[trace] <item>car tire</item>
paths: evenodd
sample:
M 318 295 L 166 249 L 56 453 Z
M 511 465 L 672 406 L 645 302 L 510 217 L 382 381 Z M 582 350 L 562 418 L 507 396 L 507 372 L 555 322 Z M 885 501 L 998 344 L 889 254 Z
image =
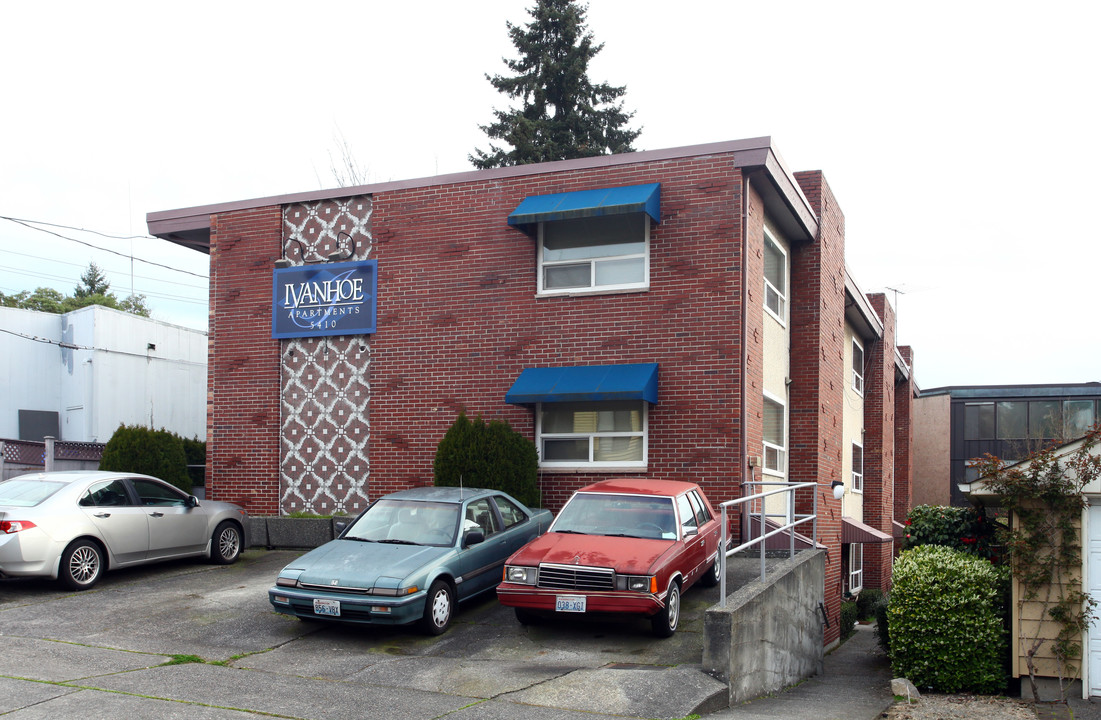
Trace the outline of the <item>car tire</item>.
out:
M 720 559 L 717 554 L 715 560 L 700 578 L 699 583 L 702 587 L 713 587 L 719 584 L 721 577 L 722 568 L 721 567 Z
M 661 611 L 651 618 L 651 626 L 653 634 L 660 638 L 668 638 L 674 634 L 678 626 L 681 608 L 680 584 L 675 580 L 670 583 L 666 597 L 665 605 Z
M 454 594 L 449 584 L 443 580 L 437 580 L 432 583 L 427 594 L 423 616 L 421 620 L 421 627 L 424 632 L 431 635 L 439 635 L 446 632 L 451 623 L 455 605 Z
M 216 528 L 211 539 L 211 561 L 216 564 L 226 565 L 234 563 L 239 557 L 241 552 L 242 536 L 239 527 L 230 521 L 222 521 Z
M 84 539 L 73 542 L 66 548 L 61 557 L 59 567 L 59 581 L 66 587 L 73 590 L 86 590 L 91 588 L 98 582 L 104 570 L 104 557 L 102 548 L 94 541 Z
M 537 613 L 525 608 L 516 607 L 514 608 L 516 619 L 521 625 L 526 626 L 538 624 L 541 618 Z

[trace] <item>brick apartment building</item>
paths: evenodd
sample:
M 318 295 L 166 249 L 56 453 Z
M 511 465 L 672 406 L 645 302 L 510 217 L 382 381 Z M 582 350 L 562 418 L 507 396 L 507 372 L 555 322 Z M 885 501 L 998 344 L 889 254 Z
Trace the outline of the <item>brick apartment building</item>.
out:
M 299 510 L 356 513 L 371 499 L 398 489 L 431 483 L 435 447 L 460 412 L 507 421 L 539 447 L 543 504 L 556 511 L 575 489 L 601 478 L 634 474 L 698 482 L 714 503 L 740 497 L 749 480 L 815 481 L 818 485 L 819 539 L 827 548 L 827 644 L 836 639 L 842 591 L 889 585 L 894 518 L 903 516 L 909 499 L 911 355 L 895 346 L 893 312 L 882 295 L 864 296 L 844 267 L 844 217 L 821 172 L 789 173 L 767 137 L 747 140 L 472 172 L 150 213 L 150 233 L 211 254 L 207 480 L 209 497 L 238 501 L 260 515 Z M 336 295 L 308 312 L 300 301 L 310 279 L 327 278 Z M 361 289 L 369 301 L 344 329 L 339 289 Z M 839 502 L 830 490 L 836 480 L 848 490 Z

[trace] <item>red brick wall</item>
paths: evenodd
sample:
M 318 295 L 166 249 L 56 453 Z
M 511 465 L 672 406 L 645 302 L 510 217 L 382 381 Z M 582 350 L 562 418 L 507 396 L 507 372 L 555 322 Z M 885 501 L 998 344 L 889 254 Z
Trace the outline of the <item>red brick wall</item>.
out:
M 904 521 L 912 504 L 913 457 L 912 453 L 913 437 L 913 428 L 912 424 L 914 395 L 913 368 L 913 352 L 910 346 L 897 347 L 910 371 L 907 379 L 896 386 L 895 395 L 895 471 L 894 494 L 894 519 L 900 522 Z
M 820 171 L 795 173 L 796 178 L 819 218 L 819 237 L 810 244 L 794 246 L 792 254 L 790 432 L 790 480 L 796 482 L 817 482 L 818 538 L 829 549 L 826 561 L 825 600 L 829 624 L 823 640 L 828 644 L 838 639 L 841 595 L 841 502 L 833 498 L 831 482 L 841 479 L 844 397 L 843 392 L 845 335 L 844 330 L 844 216 Z M 799 512 L 810 512 L 813 506 L 810 498 L 804 498 Z
M 211 217 L 210 318 L 209 322 L 207 492 L 211 499 L 239 502 L 254 514 L 277 514 L 279 497 L 279 343 L 271 338 L 272 264 L 280 255 L 281 215 L 279 207 L 268 207 Z
M 659 403 L 649 410 L 649 476 L 686 479 L 700 483 L 714 503 L 736 497 L 742 460 L 740 414 L 742 181 L 729 156 L 711 156 L 388 192 L 375 195 L 372 225 L 379 270 L 378 331 L 371 338 L 371 497 L 431 481 L 435 447 L 459 412 L 507 420 L 527 437 L 533 437 L 532 409 L 504 404 L 505 393 L 525 366 L 659 362 Z M 279 207 L 215 217 L 211 259 L 220 270 L 212 282 L 212 392 L 211 479 L 220 496 L 247 501 L 254 512 L 277 512 L 278 408 L 278 344 L 270 338 L 271 263 L 280 253 Z M 662 182 L 662 223 L 651 230 L 650 291 L 578 297 L 536 298 L 536 241 L 506 224 L 508 214 L 528 195 L 650 182 Z M 573 490 L 595 479 L 593 475 L 541 473 L 544 506 L 558 508 Z
M 880 340 L 866 348 L 866 362 L 868 366 L 865 383 L 865 460 L 864 523 L 892 535 L 894 508 L 895 430 L 895 314 L 883 294 L 869 294 L 868 299 L 883 323 L 883 334 Z M 864 545 L 864 587 L 889 590 L 893 555 L 893 543 L 877 543 Z

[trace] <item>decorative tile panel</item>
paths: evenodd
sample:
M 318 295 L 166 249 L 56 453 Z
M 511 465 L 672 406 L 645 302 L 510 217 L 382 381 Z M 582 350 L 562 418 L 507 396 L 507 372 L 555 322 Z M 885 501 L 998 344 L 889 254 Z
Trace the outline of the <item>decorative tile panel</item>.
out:
M 280 511 L 286 513 L 301 511 L 323 514 L 356 514 L 367 506 L 369 495 L 369 419 L 371 346 L 369 336 L 339 336 L 281 340 Z M 321 262 L 335 251 L 346 255 L 340 259 L 361 260 L 369 258 L 374 245 L 370 231 L 371 197 L 363 196 L 285 206 L 283 211 L 283 245 L 286 257 L 296 266 Z

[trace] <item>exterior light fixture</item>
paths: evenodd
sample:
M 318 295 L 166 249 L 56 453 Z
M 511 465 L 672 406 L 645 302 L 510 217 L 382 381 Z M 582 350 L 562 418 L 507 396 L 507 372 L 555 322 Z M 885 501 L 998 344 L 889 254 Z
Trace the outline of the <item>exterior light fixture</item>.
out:
M 343 235 L 349 242 L 348 250 L 343 250 L 339 249 L 331 253 L 327 256 L 329 261 L 334 262 L 348 260 L 354 255 L 357 248 L 355 240 L 347 232 L 340 231 L 336 234 L 338 243 Z
M 833 497 L 838 500 L 842 499 L 845 493 L 845 487 L 843 482 L 839 480 L 836 480 L 831 483 Z

